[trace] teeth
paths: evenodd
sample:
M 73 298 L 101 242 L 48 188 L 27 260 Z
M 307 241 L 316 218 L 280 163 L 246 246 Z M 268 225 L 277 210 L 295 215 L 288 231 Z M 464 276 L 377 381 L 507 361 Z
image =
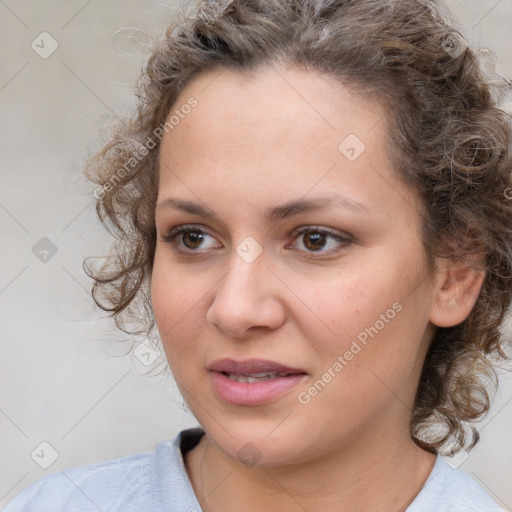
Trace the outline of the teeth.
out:
M 289 375 L 289 374 L 281 372 L 259 372 L 261 373 L 246 374 L 242 375 L 232 374 L 227 374 L 228 378 L 231 380 L 242 383 L 254 383 L 272 379 Z

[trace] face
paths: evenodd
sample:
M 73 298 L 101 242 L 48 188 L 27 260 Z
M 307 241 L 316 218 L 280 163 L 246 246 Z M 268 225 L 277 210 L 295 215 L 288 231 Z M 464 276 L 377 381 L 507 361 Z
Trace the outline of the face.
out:
M 432 305 L 429 272 L 421 240 L 421 204 L 415 192 L 402 183 L 389 162 L 392 150 L 386 138 L 385 109 L 374 99 L 357 96 L 332 78 L 295 68 L 270 66 L 248 75 L 227 70 L 201 75 L 183 90 L 172 111 L 193 100 L 198 103 L 163 136 L 160 157 L 160 181 L 155 220 L 158 235 L 151 289 L 154 314 L 172 372 L 189 407 L 214 444 L 233 461 L 247 455 L 260 465 L 296 463 L 368 442 L 390 443 L 406 431 L 430 332 L 429 316 Z M 275 372 L 256 382 L 237 382 L 220 371 L 228 373 Z M 231 359 L 235 366 L 214 366 L 223 359 Z M 250 359 L 259 363 L 243 367 Z

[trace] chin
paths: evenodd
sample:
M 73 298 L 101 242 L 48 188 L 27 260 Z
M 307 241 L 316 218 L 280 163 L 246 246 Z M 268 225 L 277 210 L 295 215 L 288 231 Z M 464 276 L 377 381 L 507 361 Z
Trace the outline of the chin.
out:
M 307 447 L 301 447 L 301 441 L 305 440 L 304 436 L 297 433 L 297 435 L 281 427 L 275 428 L 277 423 L 273 422 L 273 427 L 269 428 L 266 421 L 265 425 L 260 428 L 255 428 L 254 424 L 246 429 L 241 429 L 239 425 L 226 426 L 226 430 L 217 425 L 211 428 L 203 427 L 210 439 L 225 456 L 248 467 L 269 467 L 293 464 L 300 462 L 298 454 L 304 455 L 307 451 Z

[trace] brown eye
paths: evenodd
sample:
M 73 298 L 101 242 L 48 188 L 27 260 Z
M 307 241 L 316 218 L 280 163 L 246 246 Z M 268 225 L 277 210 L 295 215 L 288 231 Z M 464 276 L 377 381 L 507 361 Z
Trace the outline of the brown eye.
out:
M 353 240 L 349 235 L 343 235 L 321 227 L 310 226 L 300 229 L 296 236 L 295 248 L 307 254 L 319 253 L 317 255 L 326 255 L 340 251 L 349 246 Z
M 322 233 L 310 232 L 311 233 L 306 233 L 301 236 L 303 236 L 304 244 L 309 250 L 316 251 L 323 248 L 326 242 L 326 235 Z
M 179 252 L 192 254 L 193 253 L 204 253 L 206 250 L 219 247 L 218 241 L 207 232 L 196 227 L 178 226 L 170 231 L 169 233 L 160 239 L 165 243 L 170 244 L 173 249 Z
M 182 235 L 182 240 L 184 245 L 189 249 L 196 249 L 200 246 L 204 239 L 204 233 L 196 231 L 188 231 Z

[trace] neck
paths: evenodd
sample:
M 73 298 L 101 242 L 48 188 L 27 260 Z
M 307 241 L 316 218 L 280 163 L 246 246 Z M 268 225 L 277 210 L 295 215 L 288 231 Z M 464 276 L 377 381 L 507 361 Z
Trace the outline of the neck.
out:
M 346 511 L 405 511 L 420 491 L 433 468 L 436 456 L 417 447 L 410 437 L 408 429 L 404 427 L 402 434 L 397 438 L 395 429 L 394 442 L 388 442 L 382 432 L 368 432 L 365 438 L 371 442 L 352 442 L 306 463 L 283 466 L 261 467 L 247 467 L 226 456 L 204 435 L 198 445 L 186 455 L 186 466 L 193 488 L 204 512 L 232 512 L 240 510 L 241 502 L 247 512 L 292 510 L 313 512 L 329 510 Z

